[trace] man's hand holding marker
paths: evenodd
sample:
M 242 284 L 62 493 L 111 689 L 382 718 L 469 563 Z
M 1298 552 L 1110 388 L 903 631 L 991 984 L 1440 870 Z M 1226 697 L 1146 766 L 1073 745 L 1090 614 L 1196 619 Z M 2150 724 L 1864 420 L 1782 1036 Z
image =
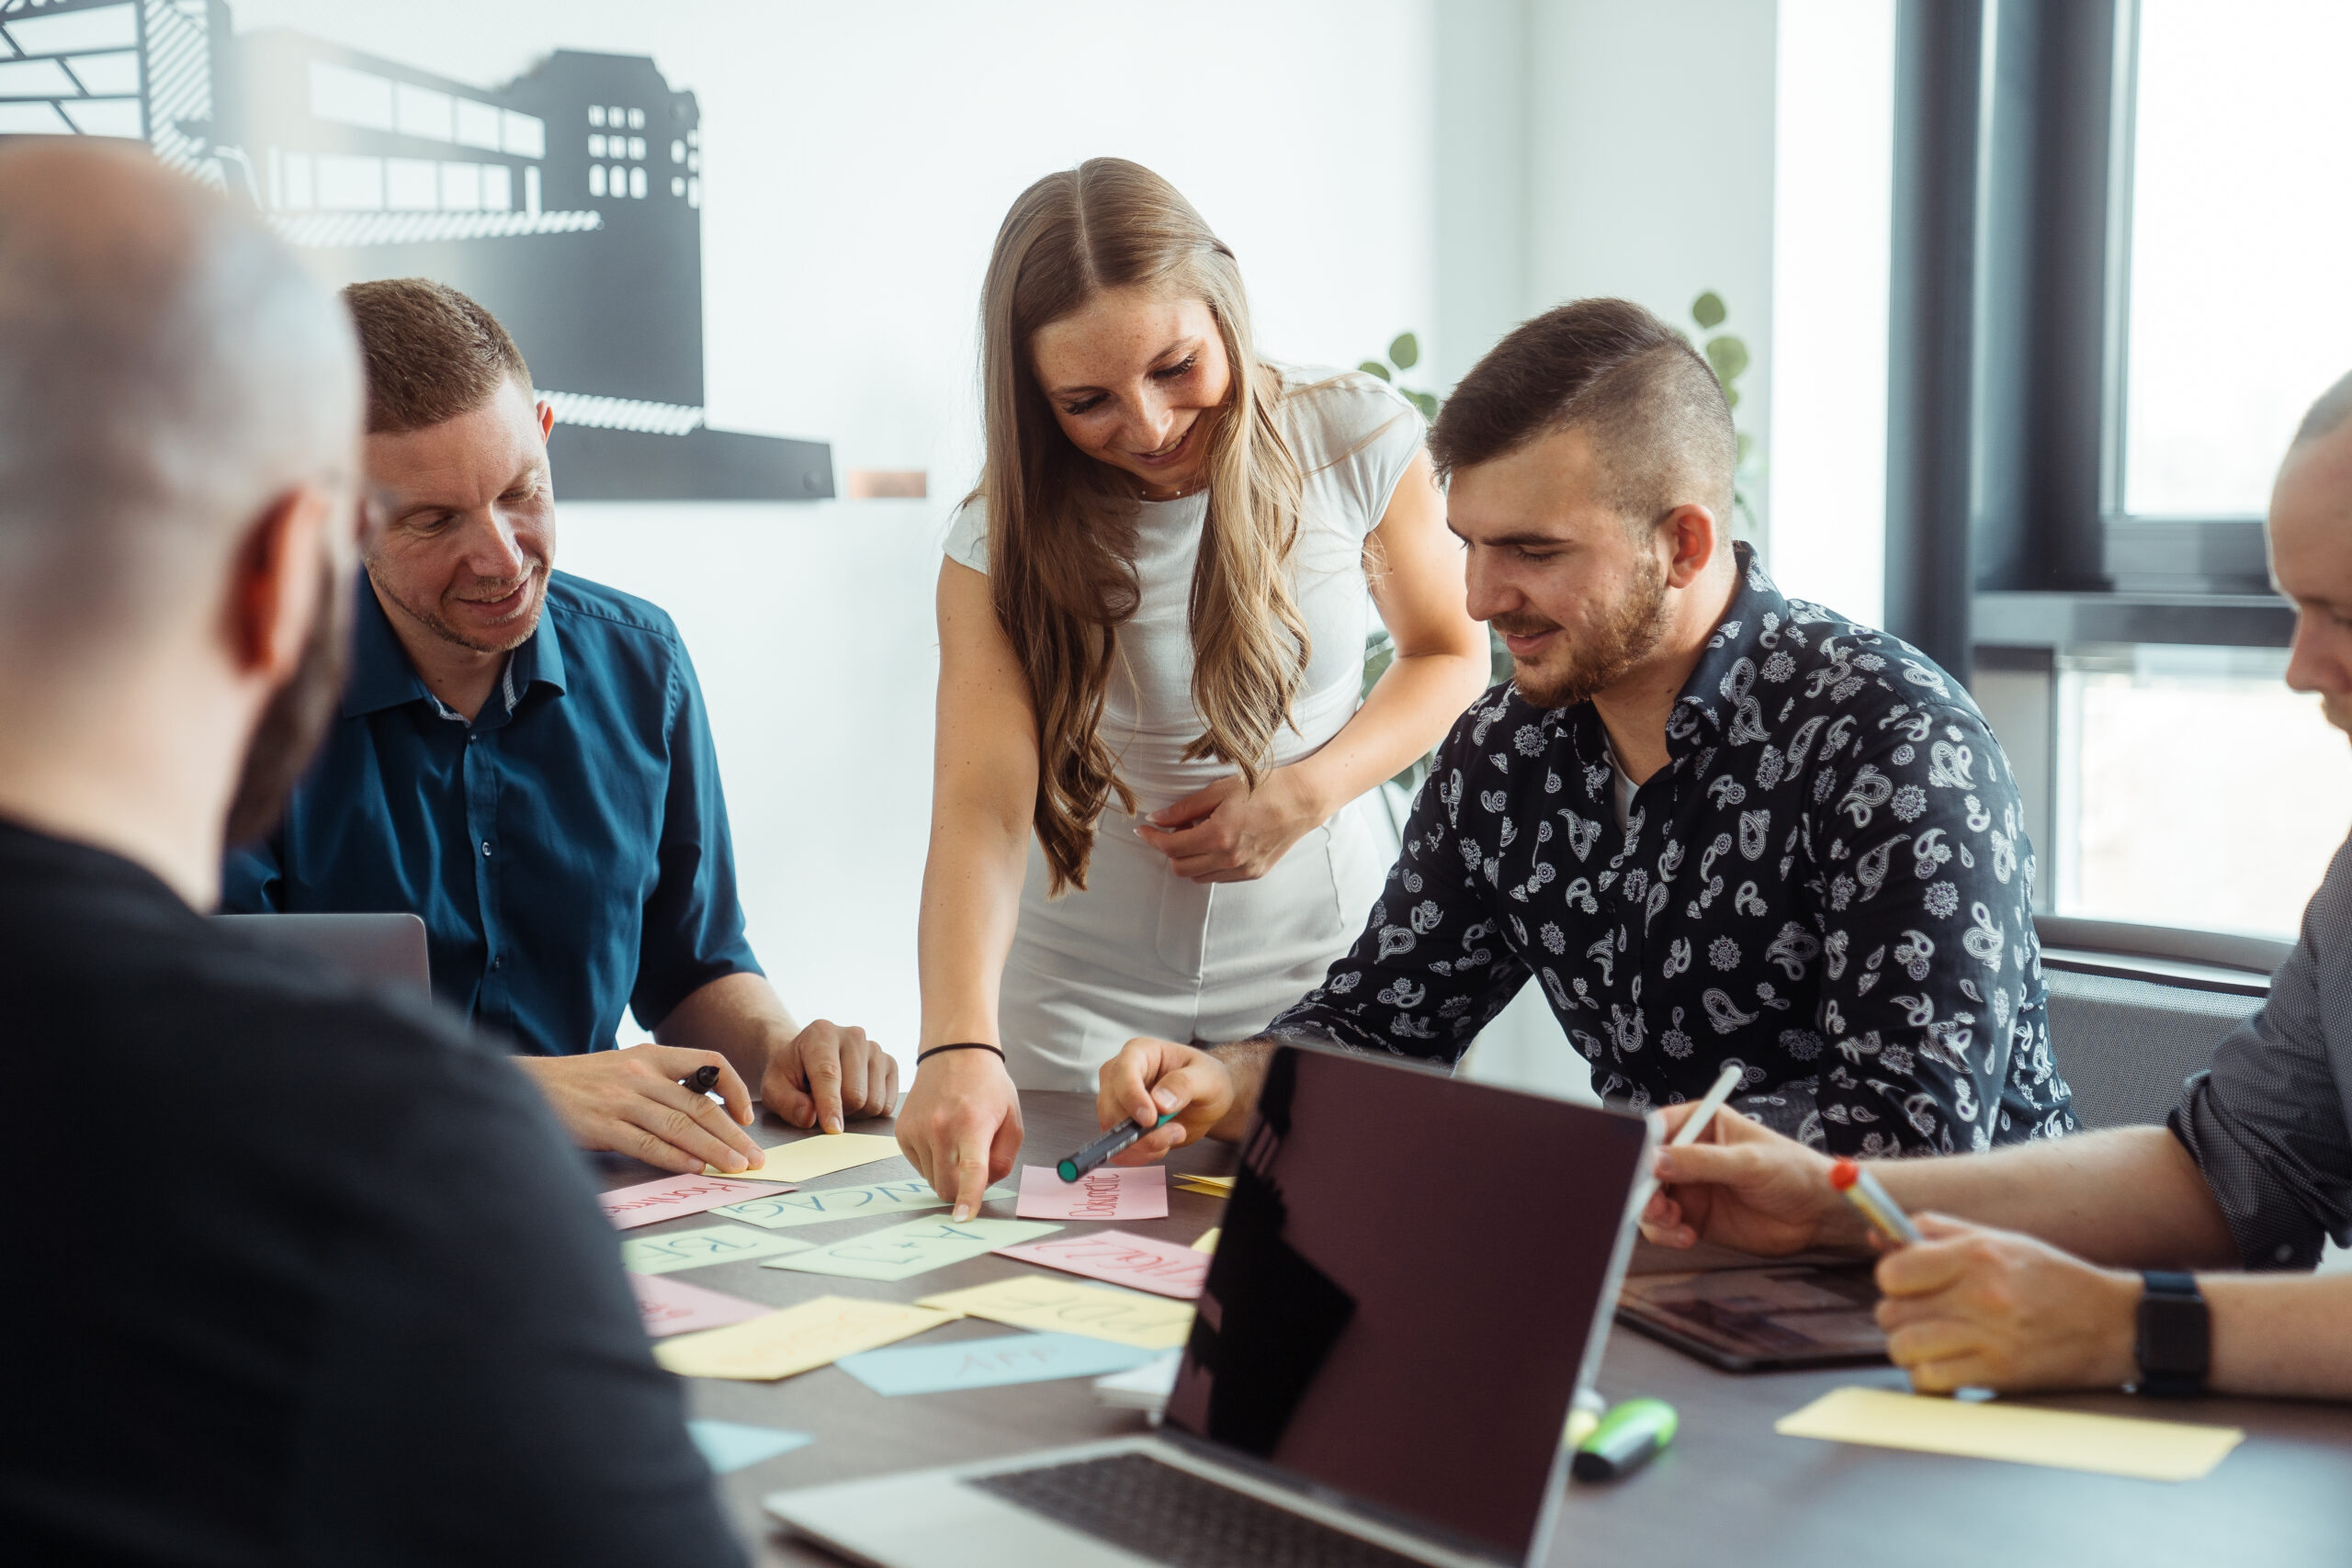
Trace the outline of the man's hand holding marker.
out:
M 2096 1268 L 2028 1235 L 1968 1224 L 1931 1213 L 1909 1216 L 1880 1179 L 1928 1162 L 1862 1163 L 1834 1159 L 1736 1115 L 1713 1116 L 1697 1141 L 1660 1149 L 1654 1168 L 1658 1185 L 1640 1216 L 1644 1235 L 1657 1245 L 1685 1249 L 1702 1240 L 1769 1258 L 1808 1251 L 1883 1252 L 1874 1274 L 1883 1298 L 1875 1312 L 1893 1361 L 1908 1371 L 1915 1391 L 1941 1393 L 1970 1386 L 2007 1390 L 2123 1385 L 2137 1376 L 2132 1333 L 2143 1280 L 2133 1271 Z M 1702 1105 L 1664 1111 L 1668 1134 L 1680 1133 Z

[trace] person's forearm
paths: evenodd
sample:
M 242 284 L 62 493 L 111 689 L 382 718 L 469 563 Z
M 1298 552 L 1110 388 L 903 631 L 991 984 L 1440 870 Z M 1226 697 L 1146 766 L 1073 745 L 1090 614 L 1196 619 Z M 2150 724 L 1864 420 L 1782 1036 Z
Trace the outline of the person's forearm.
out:
M 2352 1274 L 2200 1275 L 2199 1288 L 2210 1303 L 2211 1333 L 2209 1386 L 2216 1392 L 2337 1399 L 2352 1398 Z
M 739 971 L 708 982 L 685 997 L 652 1031 L 658 1043 L 721 1053 L 755 1091 L 763 1079 L 770 1053 L 788 1043 L 799 1032 L 798 1026 L 766 977 L 749 971 Z
M 1432 749 L 1486 685 L 1489 664 L 1483 648 L 1475 654 L 1453 651 L 1397 656 L 1382 675 L 1357 711 L 1328 744 L 1288 769 L 1313 804 L 1317 820 L 1327 819 L 1342 807 L 1403 770 Z
M 1871 1168 L 1894 1200 L 1908 1211 L 1933 1210 L 1962 1220 L 2030 1234 L 2095 1263 L 2110 1266 L 2235 1267 L 2239 1256 L 2225 1222 L 2194 1162 L 2166 1128 L 2136 1127 L 2037 1142 L 1980 1156 L 1871 1162 Z
M 921 1047 L 967 1042 L 1000 1044 L 998 1009 L 1002 969 L 1017 927 L 1020 897 L 1026 871 L 1027 822 L 1012 823 L 1001 812 L 959 807 L 944 801 L 935 809 L 923 880 L 918 937 L 922 1015 Z

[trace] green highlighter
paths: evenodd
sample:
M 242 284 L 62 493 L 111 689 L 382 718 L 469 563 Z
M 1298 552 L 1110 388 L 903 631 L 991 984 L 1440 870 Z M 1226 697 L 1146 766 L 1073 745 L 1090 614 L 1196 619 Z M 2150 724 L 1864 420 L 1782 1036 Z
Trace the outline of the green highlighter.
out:
M 1674 1407 L 1659 1398 L 1638 1398 L 1617 1404 L 1573 1451 L 1570 1472 L 1580 1481 L 1616 1480 L 1633 1472 L 1672 1443 L 1679 1422 Z

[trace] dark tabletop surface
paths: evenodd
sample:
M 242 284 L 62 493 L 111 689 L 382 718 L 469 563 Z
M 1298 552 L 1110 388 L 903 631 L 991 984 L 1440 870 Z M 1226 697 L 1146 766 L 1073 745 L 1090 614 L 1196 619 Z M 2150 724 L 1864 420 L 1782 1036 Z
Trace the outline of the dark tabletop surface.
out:
M 2218 1398 L 2161 1406 L 2120 1393 L 2036 1401 L 2067 1408 L 2242 1426 L 2247 1439 L 2202 1482 L 2165 1483 L 1781 1438 L 1771 1424 L 1836 1386 L 1904 1386 L 1890 1368 L 1734 1375 L 1722 1372 L 1622 1328 L 1613 1330 L 1600 1384 L 1611 1401 L 1654 1394 L 1679 1408 L 1681 1428 L 1671 1451 L 1620 1483 L 1568 1486 L 1549 1559 L 1551 1564 L 1942 1564 L 2258 1563 L 2267 1568 L 2352 1563 L 2352 1407 Z M 812 1433 L 814 1443 L 720 1478 L 722 1495 L 762 1564 L 836 1564 L 838 1560 L 782 1535 L 759 1507 L 768 1492 L 888 1472 L 975 1461 L 1145 1430 L 1141 1415 L 1102 1407 L 1088 1378 L 888 1399 L 831 1366 L 773 1383 L 687 1380 L 692 1415 Z M 831 1293 L 905 1301 L 1033 1270 L 990 1255 L 894 1283 L 826 1278 L 740 1262 L 685 1270 L 679 1280 L 780 1307 Z M 1026 1094 L 1023 1163 L 1049 1164 L 1097 1133 L 1091 1096 Z M 1221 1201 L 1170 1188 L 1170 1219 L 1118 1226 L 1189 1242 L 1217 1223 Z M 913 1175 L 902 1158 L 816 1178 L 803 1189 L 860 1185 Z M 1212 1142 L 1181 1151 L 1168 1162 L 1172 1171 L 1229 1172 L 1233 1150 Z M 966 1319 L 906 1343 L 987 1337 L 1017 1332 L 994 1322 Z M 904 1213 L 794 1232 L 804 1240 L 826 1241 L 914 1218 Z M 630 1161 L 609 1159 L 605 1185 L 625 1185 L 663 1174 Z M 1690 1256 L 1641 1248 L 1634 1269 L 1690 1268 Z M 650 1236 L 724 1220 L 695 1215 L 628 1234 Z M 802 1135 L 770 1120 L 753 1132 L 771 1145 Z M 853 1123 L 853 1132 L 889 1133 L 886 1121 Z M 981 1213 L 1011 1218 L 1009 1197 Z

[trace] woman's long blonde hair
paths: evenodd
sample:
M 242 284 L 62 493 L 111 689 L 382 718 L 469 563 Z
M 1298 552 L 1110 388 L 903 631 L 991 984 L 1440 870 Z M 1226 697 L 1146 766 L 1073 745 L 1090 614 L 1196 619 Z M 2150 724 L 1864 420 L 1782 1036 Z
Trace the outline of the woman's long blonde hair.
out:
M 986 461 L 978 496 L 984 499 L 993 606 L 1024 668 L 1038 726 L 1039 781 L 1033 822 L 1051 874 L 1050 894 L 1085 886 L 1096 824 L 1113 795 L 1128 813 L 1136 804 L 1100 732 L 1118 626 L 1136 613 L 1139 591 L 1134 564 L 1137 507 L 1133 479 L 1080 452 L 1060 432 L 1029 356 L 1033 335 L 1108 289 L 1140 286 L 1205 301 L 1216 321 L 1232 374 L 1206 452 L 1207 512 L 1190 596 L 1193 701 L 1205 727 L 1184 759 L 1216 758 L 1237 767 L 1254 789 L 1279 726 L 1289 721 L 1312 648 L 1286 570 L 1299 533 L 1302 470 L 1275 418 L 1283 378 L 1255 355 L 1246 297 L 1235 257 L 1178 191 L 1152 172 L 1125 159 L 1098 158 L 1037 181 L 1014 202 L 999 232 L 984 285 L 981 324 Z

